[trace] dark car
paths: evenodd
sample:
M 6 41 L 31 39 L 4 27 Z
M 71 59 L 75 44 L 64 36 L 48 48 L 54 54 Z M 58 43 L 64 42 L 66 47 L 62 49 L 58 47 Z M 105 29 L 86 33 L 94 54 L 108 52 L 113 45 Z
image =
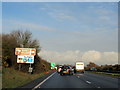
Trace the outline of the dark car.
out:
M 62 66 L 60 73 L 60 75 L 66 75 L 64 74 L 73 75 L 74 71 L 73 70 L 70 66 Z

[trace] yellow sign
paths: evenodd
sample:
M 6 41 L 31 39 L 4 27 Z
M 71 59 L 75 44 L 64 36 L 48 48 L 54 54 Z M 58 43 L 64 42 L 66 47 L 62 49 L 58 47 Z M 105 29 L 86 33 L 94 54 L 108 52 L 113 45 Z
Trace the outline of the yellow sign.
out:
M 36 49 L 32 48 L 16 48 L 15 53 L 15 55 L 36 55 Z

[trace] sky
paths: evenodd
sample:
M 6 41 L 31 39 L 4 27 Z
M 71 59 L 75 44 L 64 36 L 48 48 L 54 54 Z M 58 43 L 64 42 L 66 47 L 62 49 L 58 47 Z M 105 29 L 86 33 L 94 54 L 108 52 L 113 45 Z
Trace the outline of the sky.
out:
M 14 0 L 0 0 L 3 2 L 119 2 L 119 0 L 16 0 L 18 1 Z
M 14 30 L 24 30 L 22 31 L 28 30 L 32 32 L 33 36 L 33 38 L 38 39 L 41 47 L 41 51 L 39 54 L 40 56 L 50 62 L 54 62 L 58 64 L 73 64 L 77 61 L 82 61 L 86 63 L 84 64 L 88 64 L 91 60 L 91 62 L 94 62 L 99 65 L 108 64 L 114 64 L 118 63 L 118 10 L 118 3 L 116 2 L 3 2 L 2 5 L 2 33 L 9 33 Z

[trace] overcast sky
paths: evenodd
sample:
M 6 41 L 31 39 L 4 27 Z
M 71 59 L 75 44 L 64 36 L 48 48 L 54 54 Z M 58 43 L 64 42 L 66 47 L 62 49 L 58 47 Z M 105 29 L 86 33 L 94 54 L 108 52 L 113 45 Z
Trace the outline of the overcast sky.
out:
M 3 33 L 9 33 L 13 30 L 19 30 L 17 29 L 26 30 L 30 30 L 33 34 L 34 38 L 39 40 L 42 48 L 42 50 L 39 54 L 41 57 L 51 62 L 53 62 L 61 64 L 73 64 L 77 61 L 84 61 L 86 64 L 91 61 L 95 62 L 97 64 L 114 64 L 118 63 L 118 58 L 117 54 L 118 48 L 118 3 L 116 2 L 48 2 L 16 2 L 18 3 L 12 2 L 10 3 L 4 2 L 2 4 L 2 21 Z

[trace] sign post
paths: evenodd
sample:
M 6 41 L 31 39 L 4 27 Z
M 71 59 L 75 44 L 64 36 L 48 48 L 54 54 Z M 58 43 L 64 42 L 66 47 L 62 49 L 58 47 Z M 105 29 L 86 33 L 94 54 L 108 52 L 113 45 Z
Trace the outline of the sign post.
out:
M 30 64 L 29 71 L 27 71 L 31 73 L 33 71 L 33 67 L 32 69 L 31 64 L 35 63 L 34 62 L 34 57 L 36 54 L 36 49 L 32 48 L 16 48 L 15 51 L 15 55 L 17 55 L 17 63 L 19 63 L 19 71 L 21 67 L 20 63 L 26 63 Z
M 19 64 L 19 72 L 21 69 L 21 64 Z
M 33 70 L 33 68 L 32 68 L 30 63 L 29 71 L 27 71 L 31 74 Z

